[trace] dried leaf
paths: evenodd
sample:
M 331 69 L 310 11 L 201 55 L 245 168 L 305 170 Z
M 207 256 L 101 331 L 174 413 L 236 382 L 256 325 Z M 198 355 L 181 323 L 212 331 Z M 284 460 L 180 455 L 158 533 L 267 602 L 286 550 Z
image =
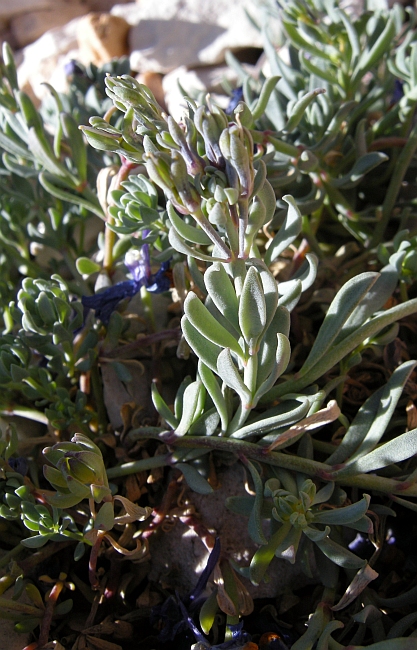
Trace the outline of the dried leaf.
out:
M 116 551 L 127 557 L 133 561 L 136 560 L 141 560 L 145 558 L 148 553 L 148 547 L 146 541 L 143 547 L 139 539 L 136 539 L 136 549 L 129 550 L 119 545 L 110 535 L 107 534 L 103 537 L 107 538 L 106 539 Z
M 366 587 L 370 582 L 377 578 L 379 574 L 375 571 L 367 564 L 358 571 L 351 583 L 338 603 L 331 608 L 334 611 L 338 611 L 344 608 L 353 602 L 357 597 Z
M 417 428 L 417 408 L 413 401 L 409 401 L 406 408 L 407 418 L 407 428 L 410 430 Z
M 133 503 L 128 499 L 119 495 L 115 495 L 114 499 L 121 502 L 126 512 L 126 514 L 115 518 L 115 524 L 129 523 L 135 521 L 143 521 L 151 515 L 152 510 L 149 506 L 144 508 Z
M 217 585 L 218 589 L 217 594 L 217 602 L 220 609 L 225 613 L 230 616 L 238 617 L 238 613 L 234 604 L 232 600 L 225 590 L 224 579 L 220 567 L 217 565 L 214 570 L 214 581 Z
M 128 475 L 125 481 L 125 486 L 127 498 L 132 502 L 135 502 L 139 500 L 146 488 L 144 488 L 144 484 L 146 481 L 146 472 L 140 472 L 140 473 Z
M 291 427 L 268 447 L 267 451 L 269 452 L 276 448 L 281 446 L 290 440 L 307 431 L 310 431 L 335 421 L 340 416 L 340 410 L 335 400 L 331 400 L 325 408 L 305 418 Z

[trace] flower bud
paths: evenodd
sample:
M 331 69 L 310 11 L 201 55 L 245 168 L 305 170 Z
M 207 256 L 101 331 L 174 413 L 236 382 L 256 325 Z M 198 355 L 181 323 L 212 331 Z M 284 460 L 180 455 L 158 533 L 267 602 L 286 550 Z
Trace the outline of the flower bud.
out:
M 222 132 L 214 117 L 204 106 L 200 106 L 195 113 L 194 121 L 197 129 L 203 137 L 205 145 L 206 153 L 208 160 L 216 166 L 220 167 L 224 167 L 224 160 L 219 145 L 219 139 Z
M 162 189 L 168 197 L 172 196 L 174 188 L 174 183 L 171 175 L 170 162 L 166 154 L 158 153 L 160 154 L 146 153 L 144 156 L 146 166 L 150 179 Z

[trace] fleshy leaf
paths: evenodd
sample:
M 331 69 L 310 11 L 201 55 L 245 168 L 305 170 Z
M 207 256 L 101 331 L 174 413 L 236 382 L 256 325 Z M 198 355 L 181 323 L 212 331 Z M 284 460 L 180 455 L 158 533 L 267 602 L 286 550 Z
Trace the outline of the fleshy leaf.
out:
M 355 460 L 336 472 L 334 476 L 346 476 L 359 473 L 373 472 L 384 467 L 409 459 L 417 453 L 417 428 L 401 435 L 390 441 L 378 447 L 369 453 L 359 457 Z
M 239 322 L 240 328 L 247 344 L 251 346 L 264 329 L 266 324 L 266 305 L 262 285 L 255 267 L 250 267 L 247 272 L 240 297 L 239 308 Z
M 207 481 L 198 471 L 195 467 L 186 463 L 176 463 L 175 466 L 177 468 L 182 472 L 187 483 L 191 489 L 199 494 L 207 495 L 212 493 L 213 489 Z
M 352 312 L 373 285 L 378 276 L 376 273 L 368 272 L 354 277 L 345 284 L 336 295 L 329 308 L 315 340 L 312 348 L 299 374 L 304 375 L 325 355 Z
M 243 352 L 238 342 L 210 313 L 195 293 L 189 292 L 184 303 L 184 311 L 187 318 L 193 326 L 196 329 L 211 342 L 223 348 L 229 348 L 239 356 L 243 358 Z
M 248 529 L 250 536 L 256 544 L 266 544 L 267 542 L 262 527 L 262 507 L 264 498 L 262 481 L 258 472 L 253 463 L 247 460 L 247 466 L 251 474 L 255 489 L 255 499 L 248 523 Z
M 217 361 L 217 372 L 224 382 L 238 394 L 243 403 L 250 403 L 251 399 L 251 394 L 249 390 L 245 385 L 234 362 L 233 362 L 230 351 L 227 347 L 219 355 Z
M 268 266 L 285 250 L 289 247 L 292 242 L 297 238 L 301 231 L 302 223 L 302 217 L 300 212 L 294 199 L 291 195 L 286 195 L 282 198 L 288 203 L 288 209 L 286 218 L 284 224 L 282 225 L 267 249 L 264 260 L 265 264 Z

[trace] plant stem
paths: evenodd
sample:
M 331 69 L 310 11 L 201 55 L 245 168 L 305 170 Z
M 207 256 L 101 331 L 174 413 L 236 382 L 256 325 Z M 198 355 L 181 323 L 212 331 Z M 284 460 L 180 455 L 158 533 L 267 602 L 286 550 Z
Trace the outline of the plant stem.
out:
M 109 480 L 116 478 L 133 474 L 149 469 L 152 469 L 169 465 L 172 458 L 171 452 L 163 455 L 151 457 L 151 458 L 129 462 L 118 466 L 112 467 L 107 470 L 107 476 Z M 149 437 L 158 437 L 161 433 L 158 432 L 157 436 L 151 436 L 148 431 L 146 435 Z M 128 437 L 131 437 L 130 433 Z
M 396 169 L 391 178 L 382 208 L 382 216 L 374 231 L 373 236 L 370 241 L 369 248 L 374 248 L 380 243 L 382 239 L 389 220 L 391 216 L 406 173 L 411 163 L 413 157 L 417 148 L 417 123 L 412 130 L 406 144 L 400 154 L 397 161 Z
M 156 438 L 170 446 L 178 448 L 207 449 L 228 452 L 237 456 L 243 455 L 258 462 L 283 468 L 292 471 L 304 473 L 310 476 L 319 478 L 325 481 L 334 481 L 340 484 L 388 494 L 400 494 L 404 496 L 417 496 L 417 483 L 402 489 L 404 482 L 379 476 L 375 474 L 365 474 L 361 473 L 354 476 L 338 476 L 333 474 L 334 468 L 327 464 L 301 457 L 280 452 L 267 452 L 266 448 L 254 443 L 233 439 L 214 436 L 207 437 L 187 435 L 183 437 L 166 440 L 163 433 L 151 432 L 147 430 L 142 433 L 140 428 L 130 432 L 128 436 L 133 440 Z M 140 469 L 149 468 L 150 461 L 158 461 L 153 467 L 172 464 L 172 456 L 167 455 L 135 462 L 142 463 Z M 132 462 L 130 471 L 125 470 L 124 475 L 138 471 Z M 120 468 L 113 468 L 107 472 L 115 471 Z M 111 477 L 115 476 L 112 472 Z
M 23 545 L 20 544 L 16 546 L 11 550 L 4 555 L 0 560 L 0 568 L 2 568 L 6 566 L 11 560 L 21 553 L 24 549 Z
M 52 622 L 55 606 L 59 596 L 62 590 L 65 585 L 65 581 L 67 577 L 66 573 L 61 572 L 55 584 L 51 590 L 47 601 L 44 615 L 41 623 L 38 643 L 41 648 L 48 643 L 49 632 Z
M 148 322 L 148 327 L 151 332 L 155 332 L 156 328 L 156 324 L 155 321 L 153 308 L 151 294 L 147 290 L 145 286 L 141 286 L 140 291 L 141 300 L 147 322 Z
M 33 616 L 37 618 L 41 618 L 43 616 L 43 612 L 39 608 L 19 602 L 6 598 L 0 597 L 0 607 L 14 611 L 19 612 Z

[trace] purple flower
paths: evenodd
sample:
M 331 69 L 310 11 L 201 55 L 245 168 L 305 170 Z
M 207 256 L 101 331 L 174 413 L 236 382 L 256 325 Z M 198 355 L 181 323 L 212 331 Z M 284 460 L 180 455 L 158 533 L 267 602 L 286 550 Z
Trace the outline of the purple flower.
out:
M 208 580 L 218 561 L 220 556 L 220 539 L 216 538 L 214 546 L 208 558 L 206 566 L 201 574 L 195 587 L 186 600 L 193 602 L 197 601 L 207 584 Z
M 139 251 L 131 251 L 126 254 L 125 263 L 132 276 L 132 279 L 118 283 L 92 296 L 82 296 L 82 303 L 86 309 L 95 309 L 96 317 L 101 320 L 104 324 L 107 324 L 112 313 L 123 299 L 133 297 L 143 285 L 149 292 L 160 293 L 167 291 L 170 287 L 171 282 L 167 273 L 169 268 L 170 261 L 163 262 L 157 272 L 153 274 L 151 271 L 149 249 L 149 245 L 145 243 Z
M 239 102 L 243 100 L 243 87 L 241 86 L 232 90 L 232 94 L 228 105 L 225 111 L 228 114 L 232 114 L 234 110 L 237 106 Z
M 395 104 L 399 102 L 404 95 L 403 84 L 402 80 L 396 79 L 395 78 L 394 84 L 394 88 L 392 96 L 392 104 Z
M 188 629 L 192 632 L 196 640 L 210 648 L 210 645 L 195 624 L 192 617 L 193 613 L 201 603 L 199 598 L 206 586 L 209 578 L 220 556 L 220 539 L 216 538 L 215 544 L 208 558 L 206 566 L 199 578 L 196 586 L 188 595 L 181 599 L 177 592 L 175 596 L 169 596 L 164 603 L 153 608 L 152 614 L 152 618 L 162 620 L 163 626 L 158 638 L 162 642 L 172 641 L 178 634 Z

